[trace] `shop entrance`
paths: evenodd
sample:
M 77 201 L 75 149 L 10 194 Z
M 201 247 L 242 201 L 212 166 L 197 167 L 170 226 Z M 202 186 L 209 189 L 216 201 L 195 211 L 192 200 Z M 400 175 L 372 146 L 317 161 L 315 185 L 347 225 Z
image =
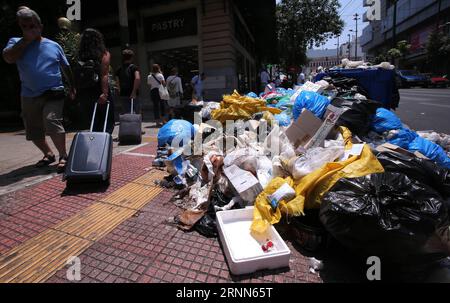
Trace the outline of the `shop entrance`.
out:
M 150 52 L 149 51 L 148 56 L 150 65 L 150 69 L 153 64 L 158 64 L 160 65 L 164 75 L 166 79 L 170 74 L 171 69 L 175 67 L 177 68 L 183 84 L 183 88 L 185 92 L 185 98 L 187 99 L 191 98 L 192 94 L 190 91 L 190 82 L 193 77 L 197 74 L 199 69 L 198 50 L 198 46 L 194 46 L 190 47 L 180 48 L 160 51 Z

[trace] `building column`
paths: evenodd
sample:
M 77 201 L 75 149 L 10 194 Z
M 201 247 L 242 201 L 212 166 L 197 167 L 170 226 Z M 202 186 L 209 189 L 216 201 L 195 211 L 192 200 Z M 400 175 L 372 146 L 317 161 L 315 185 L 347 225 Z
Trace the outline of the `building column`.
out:
M 131 43 L 130 42 L 129 35 L 128 21 L 128 17 L 127 0 L 118 0 L 119 18 L 120 29 L 121 45 L 123 49 L 127 44 Z

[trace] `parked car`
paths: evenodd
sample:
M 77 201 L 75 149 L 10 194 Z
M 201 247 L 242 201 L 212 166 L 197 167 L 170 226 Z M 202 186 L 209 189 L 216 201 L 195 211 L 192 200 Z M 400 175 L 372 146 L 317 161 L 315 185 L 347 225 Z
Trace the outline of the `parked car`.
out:
M 429 78 L 425 75 L 419 73 L 419 72 L 412 70 L 398 70 L 397 73 L 397 83 L 400 88 L 408 88 L 416 86 L 420 86 L 425 88 L 429 86 L 430 82 Z
M 450 83 L 450 81 L 447 77 L 447 75 L 442 76 L 434 74 L 426 74 L 429 78 L 430 87 L 437 87 L 448 88 Z

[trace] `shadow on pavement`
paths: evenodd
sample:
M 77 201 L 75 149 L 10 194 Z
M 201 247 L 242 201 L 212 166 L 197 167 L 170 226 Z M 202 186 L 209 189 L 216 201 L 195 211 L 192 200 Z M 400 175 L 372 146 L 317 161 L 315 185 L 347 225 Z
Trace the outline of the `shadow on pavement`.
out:
M 19 125 L 15 126 L 4 126 L 0 127 L 0 133 L 11 133 L 21 131 L 25 130 L 24 129 L 24 127 Z
M 51 166 L 42 168 L 36 168 L 35 165 L 30 165 L 12 171 L 6 174 L 0 175 L 0 186 L 8 186 L 20 181 L 26 178 L 41 176 L 50 175 L 56 172 L 55 166 Z
M 66 187 L 61 196 L 63 197 L 66 196 L 76 196 L 84 194 L 93 194 L 97 193 L 98 194 L 105 193 L 108 189 L 110 185 L 109 183 L 99 183 L 73 184 L 67 183 Z

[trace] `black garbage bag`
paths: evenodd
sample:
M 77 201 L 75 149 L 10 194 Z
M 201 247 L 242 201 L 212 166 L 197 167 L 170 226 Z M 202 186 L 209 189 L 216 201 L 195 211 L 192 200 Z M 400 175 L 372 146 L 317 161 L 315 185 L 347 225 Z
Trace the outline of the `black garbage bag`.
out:
M 218 233 L 216 223 L 216 213 L 215 206 L 222 207 L 226 206 L 230 203 L 231 199 L 226 197 L 216 186 L 213 190 L 207 212 L 194 226 L 195 230 L 205 237 L 217 237 Z M 234 208 L 238 207 L 237 204 Z
M 358 93 L 367 97 L 369 96 L 368 92 L 360 85 L 358 80 L 357 79 L 336 75 L 332 75 L 332 77 L 327 77 L 323 79 L 336 87 L 338 91 L 338 96 L 347 95 L 351 93 L 355 94 Z
M 450 225 L 448 204 L 439 193 L 429 186 L 412 179 L 401 173 L 386 172 L 381 174 L 375 174 L 360 178 L 352 179 L 342 179 L 323 197 L 320 213 L 320 219 L 329 233 L 343 245 L 355 253 L 367 256 L 377 256 L 389 262 L 401 264 L 416 264 L 420 262 L 443 258 L 449 254 L 448 250 L 443 249 L 441 240 L 436 236 L 436 231 Z
M 396 172 L 404 174 L 410 178 L 418 181 L 431 187 L 438 192 L 444 198 L 450 198 L 450 174 L 449 170 L 439 166 L 434 162 L 430 160 L 410 156 L 395 152 L 386 152 L 388 151 L 376 154 L 378 159 L 386 171 L 391 172 Z
M 337 107 L 347 109 L 341 116 L 337 123 L 338 126 L 344 126 L 348 128 L 355 134 L 361 137 L 366 136 L 369 132 L 371 127 L 372 117 L 376 112 L 378 108 L 382 107 L 382 104 L 378 102 L 370 100 L 360 100 L 352 99 L 334 98 L 331 104 Z

